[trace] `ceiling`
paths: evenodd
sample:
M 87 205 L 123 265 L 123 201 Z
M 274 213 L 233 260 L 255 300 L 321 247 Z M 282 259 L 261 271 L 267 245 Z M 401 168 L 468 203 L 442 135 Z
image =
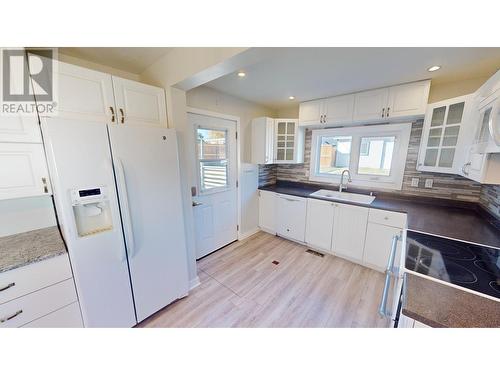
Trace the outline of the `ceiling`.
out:
M 153 63 L 172 49 L 168 47 L 84 47 L 65 47 L 59 48 L 59 52 L 63 54 L 122 70 L 136 74 L 140 74 Z
M 500 68 L 500 48 L 370 48 L 281 48 L 279 52 L 271 57 L 243 69 L 246 73 L 246 77 L 240 78 L 234 73 L 219 78 L 205 85 L 232 95 L 277 109 L 297 105 L 298 102 L 303 101 L 424 79 L 433 78 L 433 84 L 451 82 L 488 76 Z M 430 73 L 427 68 L 434 65 L 443 66 L 440 70 Z M 294 101 L 289 101 L 288 96 L 296 96 Z

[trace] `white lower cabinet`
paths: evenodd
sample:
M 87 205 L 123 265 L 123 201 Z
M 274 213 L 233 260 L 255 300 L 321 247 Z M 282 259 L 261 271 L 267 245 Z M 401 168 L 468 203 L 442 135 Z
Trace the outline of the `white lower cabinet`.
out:
M 363 254 L 365 242 L 365 237 L 369 210 L 368 208 L 350 205 L 335 203 L 335 213 L 333 231 L 332 244 L 331 248 L 333 253 L 342 257 L 361 263 L 363 259 Z
M 42 144 L 24 143 L 0 143 L 0 199 L 9 199 L 33 196 L 47 195 L 51 193 L 44 151 Z
M 431 328 L 431 327 L 412 318 L 406 316 L 401 313 L 399 317 L 398 325 L 397 328 Z
M 307 210 L 306 223 L 305 242 L 313 248 L 329 252 L 331 252 L 333 225 L 334 227 L 335 204 L 331 202 L 314 199 L 307 199 Z
M 59 309 L 69 304 L 76 302 L 77 298 L 73 279 L 69 279 L 45 288 L 0 305 L 0 327 L 20 327 L 24 325 Z
M 382 210 L 323 200 L 274 193 L 269 191 L 259 191 L 259 226 L 264 231 L 306 244 L 316 250 L 333 254 L 376 270 L 383 272 L 386 268 L 393 238 L 406 228 L 406 214 L 402 213 Z M 402 246 L 402 241 L 398 241 L 398 246 Z
M 24 328 L 79 328 L 83 327 L 83 323 L 79 306 L 78 301 L 73 303 L 42 317 L 22 326 Z
M 274 234 L 276 234 L 276 223 L 275 219 L 276 213 L 276 194 L 272 192 L 260 190 L 259 193 L 259 227 L 264 231 Z
M 402 229 L 369 222 L 367 228 L 364 252 L 363 261 L 369 267 L 374 268 L 380 271 L 384 271 L 386 267 L 391 249 L 392 240 L 394 236 L 400 233 Z M 397 246 L 401 246 L 401 241 L 399 241 Z
M 276 230 L 278 235 L 301 242 L 305 242 L 306 211 L 307 199 L 299 197 L 286 195 L 278 194 L 276 199 Z
M 82 319 L 68 255 L 66 253 L 58 256 L 22 267 L 0 273 L 0 328 L 9 327 L 83 327 Z

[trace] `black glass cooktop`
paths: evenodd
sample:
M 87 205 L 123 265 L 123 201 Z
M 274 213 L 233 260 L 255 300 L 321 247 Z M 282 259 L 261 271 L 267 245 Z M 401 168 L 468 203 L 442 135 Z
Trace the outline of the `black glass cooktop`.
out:
M 500 298 L 500 249 L 477 245 L 416 232 L 408 231 L 405 267 L 410 270 L 494 297 Z

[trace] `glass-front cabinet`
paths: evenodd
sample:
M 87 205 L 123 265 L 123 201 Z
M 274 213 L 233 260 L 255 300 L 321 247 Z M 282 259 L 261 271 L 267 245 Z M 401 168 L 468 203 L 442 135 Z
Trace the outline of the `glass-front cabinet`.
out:
M 304 129 L 298 127 L 298 119 L 275 119 L 275 148 L 274 163 L 299 163 L 303 162 L 304 133 Z
M 473 137 L 473 128 L 468 119 L 468 112 L 473 99 L 472 95 L 468 95 L 430 104 L 429 103 L 424 122 L 417 166 L 417 170 L 435 172 L 457 174 L 459 168 L 462 164 L 462 159 L 465 152 L 464 147 L 471 142 L 471 137 Z

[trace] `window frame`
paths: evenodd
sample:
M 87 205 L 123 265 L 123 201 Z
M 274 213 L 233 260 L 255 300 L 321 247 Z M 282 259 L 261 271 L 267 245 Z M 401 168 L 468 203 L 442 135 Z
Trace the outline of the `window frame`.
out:
M 312 130 L 310 165 L 309 181 L 318 182 L 340 184 L 341 175 L 331 175 L 324 173 L 319 173 L 320 146 L 319 143 L 322 136 L 351 136 L 352 138 L 349 168 L 352 179 L 351 186 L 375 188 L 382 188 L 394 190 L 401 190 L 402 186 L 411 131 L 412 123 L 399 123 L 401 124 L 373 125 L 320 129 Z M 366 137 L 389 137 L 390 135 L 395 137 L 394 149 L 391 164 L 391 170 L 389 176 L 362 174 L 358 174 L 359 161 L 361 144 L 361 138 Z

